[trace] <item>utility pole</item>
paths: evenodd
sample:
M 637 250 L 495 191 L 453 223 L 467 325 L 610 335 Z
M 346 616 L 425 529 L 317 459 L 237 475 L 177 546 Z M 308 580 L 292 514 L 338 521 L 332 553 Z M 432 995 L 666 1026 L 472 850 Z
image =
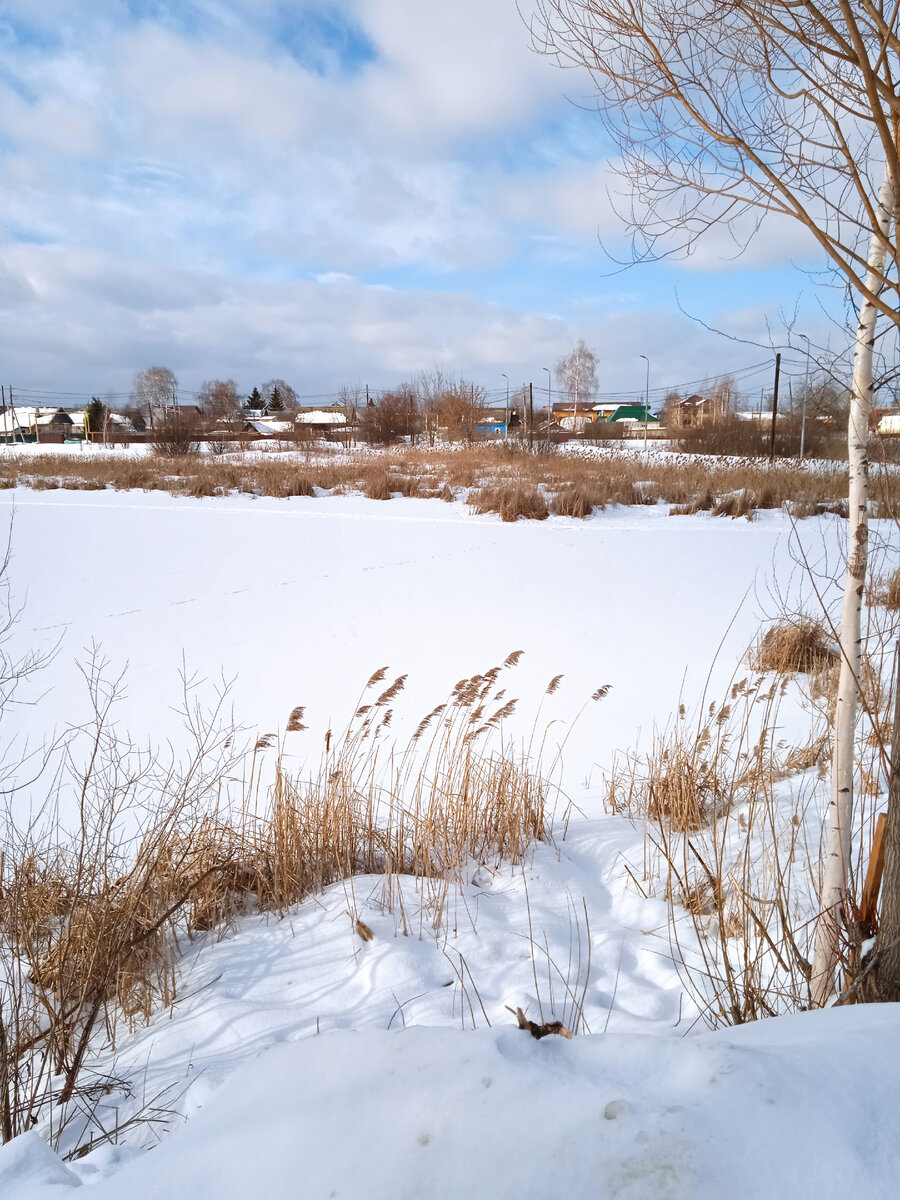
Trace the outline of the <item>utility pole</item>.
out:
M 534 439 L 533 397 L 533 384 L 529 382 L 528 389 L 529 393 L 528 410 L 529 449 L 533 449 Z
M 800 337 L 804 338 L 807 344 L 806 365 L 806 373 L 805 386 L 802 407 L 800 451 L 800 458 L 803 459 L 805 451 L 805 431 L 807 404 L 809 392 L 810 364 L 810 345 L 809 336 L 800 333 Z
M 17 423 L 13 394 L 13 389 L 12 385 L 8 385 L 9 406 L 12 418 L 13 441 L 15 444 Z M 24 433 L 20 436 L 24 445 Z
M 552 376 L 550 370 L 545 367 L 541 369 L 548 373 L 548 407 L 547 430 L 547 437 L 548 451 L 550 447 L 552 416 Z
M 642 354 L 638 356 L 645 360 L 647 365 L 646 372 L 646 378 L 644 411 L 644 450 L 646 456 L 648 449 L 648 420 L 649 398 L 649 386 L 650 364 L 648 356 Z
M 771 428 L 770 443 L 770 465 L 774 464 L 776 432 L 776 425 L 778 406 L 778 398 L 780 374 L 781 362 L 781 353 L 776 353 L 775 375 L 773 395 Z

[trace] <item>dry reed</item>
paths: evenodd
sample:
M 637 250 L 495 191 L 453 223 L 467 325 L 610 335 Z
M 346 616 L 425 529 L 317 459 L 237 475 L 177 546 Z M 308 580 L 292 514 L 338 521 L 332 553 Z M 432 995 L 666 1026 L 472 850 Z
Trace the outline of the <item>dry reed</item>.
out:
M 0 858 L 0 943 L 5 967 L 0 990 L 0 1141 L 31 1127 L 57 1104 L 56 1137 L 61 1137 L 72 1110 L 85 1100 L 80 1077 L 90 1047 L 114 1034 L 118 1020 L 143 1020 L 175 998 L 177 938 L 224 927 L 250 907 L 279 913 L 335 882 L 363 874 L 383 876 L 385 905 L 392 907 L 399 875 L 412 876 L 421 892 L 420 921 L 440 930 L 450 885 L 465 878 L 471 864 L 521 863 L 534 842 L 548 836 L 550 786 L 540 767 L 503 740 L 503 723 L 516 708 L 503 683 L 520 658 L 518 652 L 484 673 L 460 680 L 448 698 L 424 716 L 403 748 L 394 745 L 388 733 L 406 676 L 387 682 L 384 670 L 373 673 L 343 735 L 327 735 L 319 766 L 305 777 L 290 777 L 278 759 L 267 803 L 260 805 L 261 769 L 272 735 L 252 738 L 247 752 L 223 715 L 224 693 L 206 714 L 191 704 L 186 683 L 184 712 L 196 746 L 187 761 L 163 766 L 122 739 L 111 719 L 120 692 L 105 684 L 99 661 L 87 673 L 96 720 L 62 750 L 81 806 L 77 833 L 67 839 L 56 822 L 35 822 L 17 833 L 9 818 L 10 838 Z M 224 803 L 228 779 L 243 762 L 244 804 Z M 134 811 L 141 812 L 139 840 L 120 832 Z M 296 707 L 288 727 L 301 734 L 304 709 Z M 76 769 L 78 745 L 84 747 L 84 767 Z
M 787 675 L 796 673 L 815 674 L 831 667 L 839 661 L 839 653 L 823 623 L 807 615 L 778 621 L 765 632 L 751 652 L 749 660 L 752 668 L 758 671 Z
M 797 517 L 826 512 L 846 513 L 847 472 L 845 464 L 817 464 L 816 469 L 787 459 L 772 466 L 761 460 L 719 460 L 682 453 L 648 461 L 609 449 L 580 449 L 564 453 L 535 452 L 495 445 L 463 447 L 393 447 L 380 451 L 351 451 L 283 452 L 270 444 L 249 453 L 237 448 L 228 454 L 182 458 L 112 454 L 31 456 L 11 451 L 0 456 L 0 486 L 81 487 L 87 486 L 165 490 L 178 495 L 204 496 L 234 493 L 273 496 L 309 495 L 315 488 L 327 493 L 355 490 L 359 492 L 452 495 L 455 489 L 514 486 L 559 496 L 560 511 L 573 502 L 577 514 L 591 507 L 662 502 L 673 505 L 673 514 L 718 510 L 720 515 L 748 515 L 754 509 L 786 507 Z M 900 475 L 884 466 L 872 468 L 872 510 L 890 514 L 900 508 Z

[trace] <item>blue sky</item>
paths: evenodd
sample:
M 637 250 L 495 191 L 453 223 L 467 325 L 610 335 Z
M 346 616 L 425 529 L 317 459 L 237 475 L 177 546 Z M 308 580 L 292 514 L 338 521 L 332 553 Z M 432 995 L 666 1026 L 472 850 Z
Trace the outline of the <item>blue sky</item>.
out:
M 598 354 L 602 391 L 640 389 L 648 352 L 654 390 L 759 363 L 766 351 L 714 335 L 685 312 L 752 343 L 784 338 L 780 313 L 797 311 L 798 327 L 823 344 L 839 336 L 821 308 L 840 309 L 834 294 L 820 295 L 802 268 L 817 263 L 792 229 L 765 227 L 739 262 L 728 242 L 714 236 L 689 260 L 617 270 L 613 260 L 628 249 L 609 194 L 621 189 L 597 115 L 578 106 L 590 100 L 589 80 L 534 54 L 514 0 L 457 0 L 451 7 L 414 0 L 343 0 L 342 4 L 257 0 L 0 0 L 0 352 L 3 375 L 20 389 L 126 393 L 136 369 L 170 365 L 187 393 L 208 378 L 235 378 L 244 391 L 272 377 L 284 377 L 302 394 L 326 394 L 355 381 L 383 388 L 437 364 L 497 389 L 511 379 L 546 381 L 546 368 L 582 337 Z

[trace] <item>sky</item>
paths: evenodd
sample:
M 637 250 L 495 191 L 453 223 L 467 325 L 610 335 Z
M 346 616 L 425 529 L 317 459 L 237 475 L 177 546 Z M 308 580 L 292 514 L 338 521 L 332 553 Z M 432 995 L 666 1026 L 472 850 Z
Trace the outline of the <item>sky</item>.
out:
M 612 197 L 623 188 L 585 76 L 534 53 L 526 21 L 529 0 L 461 0 L 446 5 L 411 0 L 0 0 L 0 378 L 24 397 L 128 394 L 136 370 L 169 366 L 186 397 L 206 379 L 235 379 L 243 393 L 272 378 L 285 378 L 310 403 L 355 383 L 385 389 L 434 366 L 479 382 L 495 398 L 529 380 L 542 397 L 557 360 L 582 338 L 597 355 L 600 392 L 641 392 L 649 358 L 651 399 L 731 370 L 749 396 L 772 384 L 771 342 L 786 342 L 783 313 L 820 345 L 833 337 L 828 299 L 808 272 L 821 265 L 792 230 L 769 224 L 738 260 L 730 241 L 714 234 L 690 259 L 619 268 L 628 243 Z M 803 354 L 795 349 L 785 366 L 802 376 Z

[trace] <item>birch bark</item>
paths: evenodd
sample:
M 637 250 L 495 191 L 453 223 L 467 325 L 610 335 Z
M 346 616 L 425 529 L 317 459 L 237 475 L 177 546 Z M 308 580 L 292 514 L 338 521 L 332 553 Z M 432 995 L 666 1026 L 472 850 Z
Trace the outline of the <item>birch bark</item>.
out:
M 848 430 L 849 494 L 847 564 L 840 627 L 841 666 L 835 718 L 830 797 L 826 818 L 826 847 L 820 901 L 822 913 L 817 931 L 811 980 L 812 1001 L 817 1008 L 826 1005 L 834 992 L 844 905 L 849 876 L 854 777 L 854 744 L 858 707 L 861 654 L 861 613 L 868 557 L 868 426 L 872 404 L 873 356 L 878 310 L 871 300 L 863 298 L 856 337 Z M 883 291 L 886 248 L 893 224 L 895 199 L 892 175 L 886 166 L 878 197 L 877 215 L 878 229 L 872 232 L 867 261 L 866 285 L 876 297 Z

